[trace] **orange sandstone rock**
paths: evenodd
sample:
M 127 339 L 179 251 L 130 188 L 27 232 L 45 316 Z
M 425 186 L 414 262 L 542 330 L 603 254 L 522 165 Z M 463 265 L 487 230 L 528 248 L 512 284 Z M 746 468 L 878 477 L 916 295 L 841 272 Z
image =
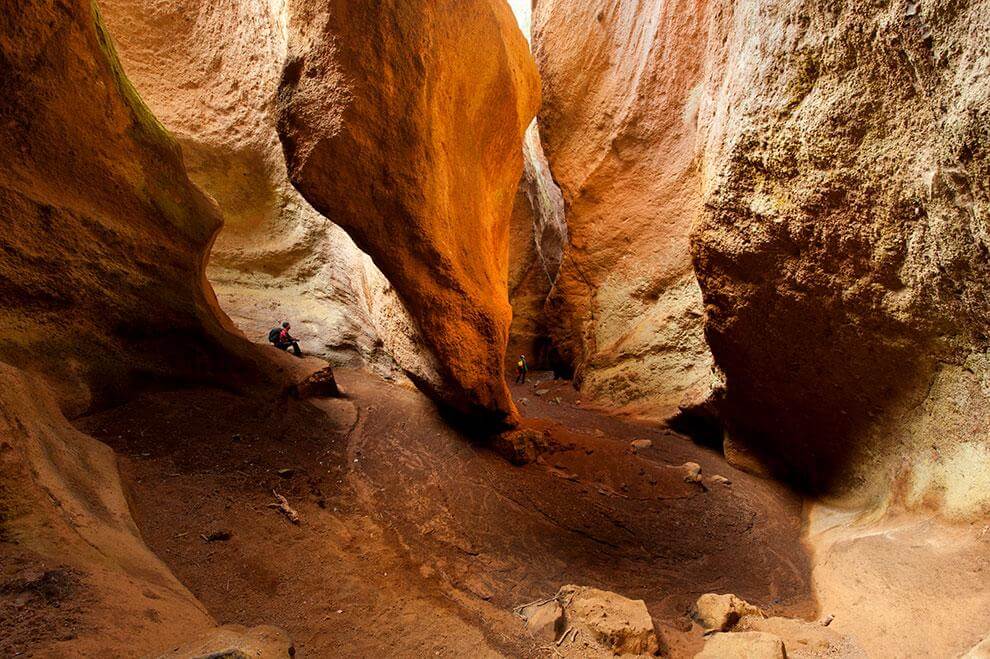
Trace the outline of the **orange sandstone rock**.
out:
M 0 116 L 4 121 L 0 136 L 0 224 L 3 228 L 0 255 L 0 326 L 0 361 L 41 374 L 56 387 L 64 411 L 78 414 L 96 400 L 119 395 L 129 387 L 137 373 L 144 377 L 166 373 L 198 378 L 218 364 L 221 327 L 204 275 L 205 258 L 221 220 L 215 204 L 188 180 L 177 144 L 142 102 L 124 74 L 94 4 L 81 0 L 73 0 L 57 5 L 4 3 L 0 23 Z
M 129 395 L 146 383 L 210 378 L 232 364 L 237 342 L 228 335 L 204 277 L 204 259 L 221 221 L 216 205 L 189 181 L 177 144 L 145 107 L 124 75 L 94 3 L 87 0 L 24 3 L 6 0 L 0 3 L 0 236 L 0 472 L 5 542 L 0 543 L 0 560 L 7 579 L 17 576 L 29 583 L 52 582 L 78 628 L 59 641 L 54 634 L 29 640 L 40 655 L 107 656 L 122 650 L 144 656 L 214 624 L 208 613 L 144 544 L 134 524 L 118 476 L 115 456 L 107 447 L 74 429 L 66 417 Z M 245 347 L 240 365 L 251 358 Z
M 289 51 L 279 90 L 279 129 L 292 182 L 310 203 L 345 229 L 395 286 L 437 361 L 443 377 L 440 386 L 422 382 L 436 398 L 462 411 L 512 420 L 517 415 L 503 378 L 503 358 L 511 315 L 506 284 L 509 217 L 522 168 L 521 148 L 524 131 L 535 113 L 539 97 L 538 80 L 527 46 L 506 3 L 494 0 L 390 1 L 372 4 L 338 1 L 328 4 L 302 2 L 291 8 Z
M 364 365 L 387 377 L 397 376 L 400 368 L 423 380 L 438 381 L 428 353 L 396 295 L 382 275 L 343 230 L 312 208 L 290 184 L 275 124 L 275 99 L 286 51 L 286 3 L 227 0 L 101 0 L 102 10 L 127 74 L 144 101 L 180 143 L 191 179 L 219 202 L 225 221 L 211 252 L 207 274 L 225 311 L 252 341 L 263 341 L 269 327 L 288 319 L 306 351 L 341 365 Z

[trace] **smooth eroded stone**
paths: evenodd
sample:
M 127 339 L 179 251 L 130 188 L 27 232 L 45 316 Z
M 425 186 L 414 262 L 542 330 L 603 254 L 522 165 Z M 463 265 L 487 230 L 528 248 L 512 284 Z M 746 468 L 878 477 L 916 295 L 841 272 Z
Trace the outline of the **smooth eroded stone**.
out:
M 509 7 L 498 0 L 392 0 L 374 3 L 340 1 L 293 3 L 290 9 L 288 54 L 278 91 L 278 127 L 292 183 L 314 207 L 346 230 L 361 249 L 368 253 L 398 292 L 440 369 L 441 383 L 417 381 L 430 395 L 464 413 L 512 422 L 518 417 L 504 380 L 504 356 L 511 316 L 507 285 L 509 222 L 522 170 L 522 139 L 539 103 L 539 82 L 534 63 Z

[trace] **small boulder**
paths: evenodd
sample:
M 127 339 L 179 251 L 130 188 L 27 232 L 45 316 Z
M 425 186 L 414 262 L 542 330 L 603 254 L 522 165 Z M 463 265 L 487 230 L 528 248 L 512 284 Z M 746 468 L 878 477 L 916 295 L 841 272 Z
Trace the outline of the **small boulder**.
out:
M 535 390 L 536 395 L 541 396 L 543 396 L 549 393 L 550 393 L 550 389 L 543 388 Z
M 786 653 L 783 641 L 777 636 L 763 632 L 735 632 L 731 633 L 718 633 L 708 638 L 703 649 L 699 654 L 695 655 L 695 659 L 786 659 Z
M 500 455 L 515 465 L 520 466 L 534 462 L 540 454 L 549 449 L 549 441 L 543 433 L 530 429 L 523 428 L 507 431 L 494 436 L 491 443 L 492 448 Z
M 341 395 L 333 373 L 332 367 L 328 366 L 311 375 L 297 385 L 296 390 L 298 397 L 303 399 L 312 398 L 319 398 L 338 397 Z
M 214 529 L 206 533 L 200 535 L 205 542 L 224 542 L 230 540 L 232 536 L 232 532 L 226 529 Z
M 525 620 L 527 630 L 534 639 L 547 643 L 555 642 L 565 630 L 563 609 L 556 598 L 547 600 L 536 602 L 519 607 L 514 611 Z
M 652 446 L 652 441 L 648 439 L 637 439 L 630 442 L 632 448 L 637 451 L 648 449 Z
M 657 654 L 660 649 L 660 641 L 645 603 L 641 600 L 631 600 L 615 593 L 588 587 L 569 585 L 561 588 L 557 595 L 557 601 L 561 603 L 564 612 L 565 628 L 577 629 L 588 634 L 598 644 L 616 654 Z
M 764 615 L 761 609 L 732 594 L 714 594 L 710 593 L 701 596 L 697 601 L 693 614 L 698 623 L 707 630 L 720 631 L 727 631 L 736 625 L 742 617 L 750 615 L 761 617 Z
M 725 486 L 731 486 L 731 480 L 721 475 L 715 475 L 710 478 L 713 483 Z
M 685 482 L 690 483 L 701 483 L 701 467 L 698 463 L 692 462 L 687 462 L 682 465 L 682 468 L 686 471 L 684 478 Z
M 295 648 L 289 636 L 283 630 L 269 626 L 261 626 L 250 628 L 237 625 L 227 625 L 209 631 L 183 645 L 177 646 L 162 654 L 159 659 L 199 659 L 205 657 L 221 657 L 233 659 L 284 659 L 295 656 Z
M 771 472 L 768 466 L 757 456 L 743 444 L 735 440 L 730 436 L 727 435 L 723 441 L 723 453 L 728 463 L 740 470 L 759 477 L 766 478 L 771 478 Z

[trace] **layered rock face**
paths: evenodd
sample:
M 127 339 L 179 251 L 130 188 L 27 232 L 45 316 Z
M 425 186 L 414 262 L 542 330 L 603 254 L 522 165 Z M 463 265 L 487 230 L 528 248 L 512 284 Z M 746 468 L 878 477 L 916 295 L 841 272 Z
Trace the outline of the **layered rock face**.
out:
M 710 354 L 702 339 L 697 275 L 705 299 L 707 341 L 727 383 L 721 413 L 730 430 L 730 455 L 744 451 L 814 492 L 856 491 L 875 502 L 897 493 L 909 505 L 935 505 L 959 515 L 976 515 L 990 503 L 988 415 L 987 162 L 987 85 L 988 20 L 982 3 L 819 4 L 799 1 L 589 3 L 542 0 L 536 7 L 534 43 L 547 98 L 540 118 L 551 165 L 566 197 L 571 238 L 556 290 L 558 335 L 582 370 L 584 388 L 617 401 L 646 401 L 659 408 L 682 392 L 701 396 L 709 385 Z
M 701 178 L 695 160 L 697 134 L 687 102 L 702 73 L 701 53 L 706 46 L 707 2 L 576 2 L 542 0 L 535 6 L 533 46 L 545 89 L 539 122 L 551 168 L 566 200 L 569 244 L 548 308 L 548 319 L 559 351 L 576 366 L 578 381 L 589 395 L 660 419 L 676 412 L 679 405 L 703 402 L 712 388 L 711 357 L 703 336 L 701 295 L 692 268 L 689 244 L 690 227 L 702 212 Z
M 341 229 L 311 207 L 289 183 L 275 128 L 274 108 L 278 81 L 286 53 L 288 15 L 285 2 L 207 2 L 196 0 L 104 0 L 104 12 L 127 73 L 145 101 L 180 142 L 193 179 L 219 202 L 226 222 L 212 253 L 208 273 L 225 311 L 252 340 L 263 341 L 269 328 L 287 319 L 308 352 L 324 355 L 335 364 L 368 365 L 384 376 L 396 374 L 398 365 L 424 379 L 439 381 L 432 360 L 396 294 L 372 262 Z
M 392 2 L 370 4 L 348 2 L 291 6 L 289 51 L 279 90 L 279 127 L 291 180 L 311 204 L 346 230 L 395 286 L 441 369 L 441 383 L 420 382 L 439 399 L 461 411 L 512 420 L 516 413 L 503 380 L 503 358 L 511 315 L 507 289 L 509 220 L 522 167 L 521 140 L 539 104 L 538 79 L 527 46 L 506 3 L 494 0 Z
M 56 3 L 0 3 L 0 113 L 5 125 L 0 137 L 0 223 L 4 227 L 0 255 L 0 320 L 6 328 L 0 342 L 0 554 L 5 587 L 39 588 L 51 585 L 51 599 L 69 595 L 65 610 L 46 618 L 56 629 L 33 630 L 30 614 L 10 633 L 33 633 L 31 648 L 52 656 L 104 656 L 125 647 L 138 655 L 152 652 L 184 635 L 213 625 L 210 616 L 141 542 L 119 483 L 114 455 L 107 447 L 73 429 L 64 417 L 121 398 L 152 382 L 205 379 L 223 368 L 250 361 L 226 335 L 203 273 L 205 256 L 221 220 L 216 206 L 191 183 L 183 167 L 179 148 L 140 100 L 123 73 L 94 4 L 83 0 Z M 53 639 L 65 619 L 77 627 L 69 638 Z
M 0 176 L 0 209 L 4 230 L 0 277 L 3 301 L 0 318 L 6 330 L 0 340 L 0 359 L 14 366 L 41 373 L 57 390 L 67 413 L 77 413 L 126 389 L 137 379 L 184 369 L 187 376 L 196 377 L 216 366 L 220 325 L 203 274 L 206 253 L 222 221 L 214 203 L 191 183 L 183 167 L 179 148 L 140 100 L 124 76 L 109 39 L 90 3 L 79 1 L 57 9 L 38 5 L 26 10 L 10 6 L 4 11 L 0 111 L 5 123 L 0 146 L 4 166 Z
M 728 380 L 724 411 L 736 437 L 816 491 L 834 492 L 863 486 L 876 497 L 889 492 L 891 477 L 901 475 L 904 500 L 910 505 L 934 505 L 959 516 L 977 514 L 990 506 L 990 399 L 987 327 L 990 320 L 988 191 L 990 116 L 986 78 L 990 64 L 990 17 L 983 2 L 952 2 L 828 5 L 797 1 L 745 3 L 713 19 L 706 78 L 697 119 L 706 136 L 702 151 L 707 211 L 694 236 L 695 266 L 706 298 L 709 343 Z

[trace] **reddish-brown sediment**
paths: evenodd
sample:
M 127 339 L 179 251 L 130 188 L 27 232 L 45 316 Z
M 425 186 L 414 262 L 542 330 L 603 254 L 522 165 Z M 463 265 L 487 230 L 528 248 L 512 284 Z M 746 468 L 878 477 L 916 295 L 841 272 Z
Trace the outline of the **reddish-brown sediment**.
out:
M 315 3 L 300 3 L 291 7 L 289 53 L 279 90 L 279 127 L 291 180 L 312 205 L 344 228 L 387 276 L 412 314 L 443 375 L 442 383 L 424 383 L 434 396 L 463 412 L 512 421 L 516 413 L 501 376 L 511 314 L 506 284 L 509 217 L 522 168 L 521 139 L 539 104 L 538 78 L 526 44 L 506 3 L 492 0 L 391 2 L 372 5 L 337 1 L 328 13 Z
M 538 650 L 511 608 L 553 594 L 563 584 L 577 581 L 645 600 L 659 628 L 682 657 L 701 644 L 701 631 L 687 617 L 692 603 L 703 592 L 728 590 L 779 613 L 813 615 L 809 563 L 800 542 L 802 502 L 780 486 L 736 471 L 719 456 L 675 434 L 582 410 L 567 383 L 533 383 L 512 389 L 531 419 L 526 426 L 547 433 L 553 450 L 538 462 L 518 469 L 449 428 L 422 394 L 355 371 L 336 372 L 346 399 L 322 403 L 323 412 L 296 401 L 274 402 L 207 389 L 151 394 L 117 409 L 83 419 L 80 426 L 120 451 L 141 534 L 221 623 L 276 624 L 290 632 L 303 656 L 325 656 L 346 647 L 349 653 L 464 654 L 531 655 Z M 271 508 L 273 489 L 287 498 L 304 520 L 297 527 Z M 685 461 L 702 465 L 702 484 L 685 483 Z M 232 532 L 230 541 L 204 542 L 200 536 L 218 528 Z M 630 440 L 652 438 L 653 447 L 633 453 Z M 709 480 L 717 473 L 731 478 L 731 487 Z

